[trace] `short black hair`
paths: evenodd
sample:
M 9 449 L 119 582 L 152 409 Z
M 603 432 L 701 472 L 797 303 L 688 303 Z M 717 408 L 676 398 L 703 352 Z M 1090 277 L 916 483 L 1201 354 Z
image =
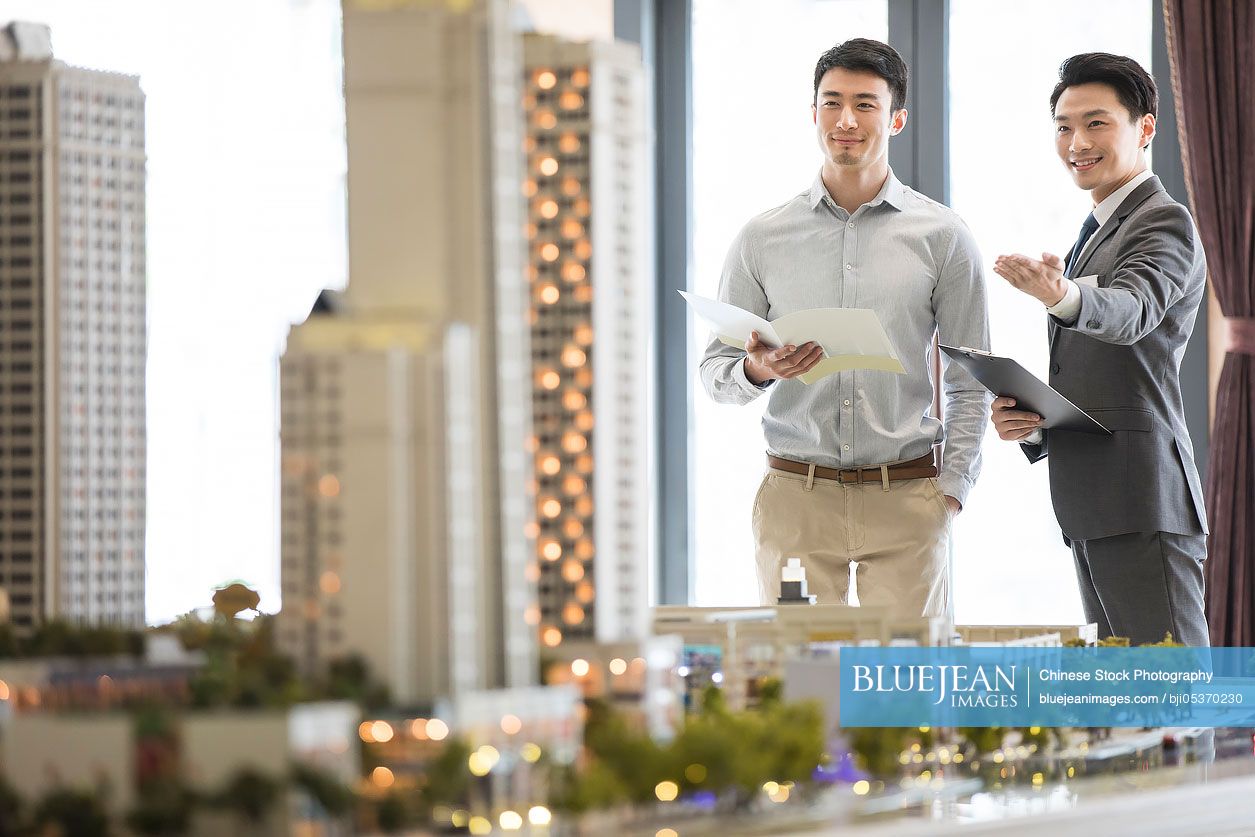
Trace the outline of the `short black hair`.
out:
M 906 106 L 909 71 L 905 62 L 897 51 L 887 44 L 870 39 L 856 38 L 839 43 L 822 54 L 815 67 L 812 103 L 817 99 L 820 82 L 826 73 L 835 68 L 870 72 L 886 80 L 891 94 L 891 113 L 895 113 Z
M 1130 58 L 1108 53 L 1095 52 L 1075 55 L 1065 60 L 1059 68 L 1059 80 L 1050 97 L 1050 106 L 1053 117 L 1058 100 L 1066 88 L 1089 83 L 1105 84 L 1113 88 L 1121 104 L 1129 111 L 1131 121 L 1136 121 L 1148 113 L 1157 117 L 1158 101 L 1157 87 L 1153 79 L 1142 66 Z

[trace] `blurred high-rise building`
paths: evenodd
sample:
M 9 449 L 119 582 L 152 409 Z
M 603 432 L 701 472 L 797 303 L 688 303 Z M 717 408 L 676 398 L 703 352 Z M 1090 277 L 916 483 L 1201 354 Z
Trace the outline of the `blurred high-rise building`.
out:
M 141 626 L 144 620 L 146 439 L 145 396 L 146 316 L 145 221 L 145 100 L 136 77 L 69 66 L 54 59 L 47 26 L 13 22 L 0 31 L 0 584 L 8 593 L 13 624 L 24 631 L 54 617 L 85 623 Z
M 523 620 L 534 601 L 534 586 L 527 581 L 530 401 L 519 168 L 518 80 L 521 66 L 505 0 L 480 0 L 464 4 L 383 4 L 345 0 L 343 4 L 348 154 L 349 284 L 340 300 L 321 300 L 307 321 L 293 328 L 281 365 L 283 607 L 278 640 L 306 672 L 316 676 L 337 658 L 362 655 L 400 703 L 416 703 L 486 688 L 529 685 L 537 679 L 536 639 Z
M 528 277 L 530 290 L 536 527 L 535 553 L 528 571 L 538 584 L 538 610 L 530 615 L 544 645 L 554 647 L 566 640 L 626 641 L 648 636 L 649 577 L 649 375 L 651 291 L 649 249 L 644 70 L 637 46 L 611 42 L 572 42 L 540 34 L 524 37 L 523 105 L 525 120 L 523 193 L 527 201 Z

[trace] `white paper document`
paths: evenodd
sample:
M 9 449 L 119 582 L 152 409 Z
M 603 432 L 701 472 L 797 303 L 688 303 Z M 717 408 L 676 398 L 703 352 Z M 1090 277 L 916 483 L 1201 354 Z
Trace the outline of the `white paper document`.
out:
M 810 384 L 836 372 L 854 369 L 865 369 L 905 374 L 905 369 L 898 359 L 877 315 L 871 309 L 821 308 L 793 312 L 770 322 L 750 312 L 730 304 L 680 291 L 697 316 L 727 345 L 743 349 L 752 331 L 757 331 L 762 341 L 773 348 L 816 341 L 826 356 L 808 372 L 798 377 L 803 383 Z

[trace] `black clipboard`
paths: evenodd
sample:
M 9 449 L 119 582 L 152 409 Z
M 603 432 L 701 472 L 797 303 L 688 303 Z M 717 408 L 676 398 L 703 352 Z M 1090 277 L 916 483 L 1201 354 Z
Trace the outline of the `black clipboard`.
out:
M 1015 409 L 1031 412 L 1041 416 L 1043 428 L 1077 431 L 1111 436 L 1110 431 L 1051 387 L 1027 371 L 1016 360 L 969 348 L 940 345 L 942 351 L 961 366 L 995 396 L 1010 396 L 1016 399 Z

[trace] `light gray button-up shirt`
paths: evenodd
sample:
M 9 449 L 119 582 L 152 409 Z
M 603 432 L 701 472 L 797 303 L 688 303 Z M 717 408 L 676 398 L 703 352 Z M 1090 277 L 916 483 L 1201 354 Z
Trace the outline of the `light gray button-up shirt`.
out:
M 870 308 L 877 313 L 907 374 L 865 370 L 840 371 L 809 386 L 795 379 L 775 381 L 761 389 L 744 376 L 744 352 L 712 338 L 700 365 L 706 392 L 719 403 L 746 404 L 766 392 L 771 395 L 762 422 L 769 452 L 778 456 L 838 469 L 910 460 L 927 454 L 934 443 L 946 440 L 939 483 L 942 492 L 964 503 L 981 467 L 980 445 L 992 396 L 958 365 L 944 357 L 944 423 L 928 415 L 933 399 L 930 353 L 935 332 L 943 344 L 989 349 L 987 300 L 979 254 L 973 236 L 955 212 L 901 184 L 891 172 L 877 197 L 849 215 L 830 197 L 819 175 L 806 193 L 749 221 L 733 242 L 723 269 L 718 298 L 772 320 L 794 311 L 825 307 Z

